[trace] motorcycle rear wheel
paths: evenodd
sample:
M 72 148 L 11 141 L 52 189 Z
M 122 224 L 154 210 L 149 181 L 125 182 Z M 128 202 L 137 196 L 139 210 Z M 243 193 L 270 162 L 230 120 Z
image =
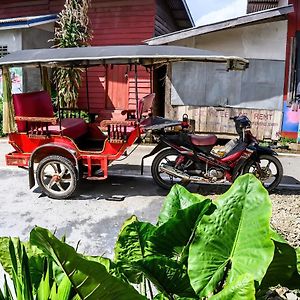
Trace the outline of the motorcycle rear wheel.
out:
M 154 159 L 151 166 L 151 172 L 153 179 L 157 185 L 158 185 L 164 189 L 169 190 L 175 183 L 179 184 L 183 186 L 186 186 L 191 182 L 187 180 L 183 180 L 167 174 L 161 171 L 160 172 L 160 167 L 162 164 L 166 164 L 173 167 L 175 166 L 175 162 L 178 157 L 180 154 L 176 151 L 172 149 L 167 149 L 162 151 L 154 158 Z
M 281 162 L 275 157 L 271 155 L 259 155 L 259 161 L 251 160 L 245 165 L 244 169 L 243 174 L 250 173 L 256 176 L 262 183 L 267 190 L 270 191 L 274 190 L 278 186 L 282 179 L 283 175 L 283 168 Z M 272 172 L 275 171 L 275 173 Z

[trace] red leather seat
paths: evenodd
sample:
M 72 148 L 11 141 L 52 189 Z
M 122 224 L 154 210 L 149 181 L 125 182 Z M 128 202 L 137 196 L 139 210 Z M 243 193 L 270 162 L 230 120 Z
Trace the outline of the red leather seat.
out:
M 50 117 L 48 118 L 54 117 L 53 105 L 52 104 L 51 99 L 49 95 L 46 91 L 37 91 L 39 92 L 22 93 L 13 95 L 13 101 L 15 113 L 16 116 L 29 117 Z M 17 127 L 19 132 L 23 132 L 26 131 L 26 121 L 17 121 Z
M 83 135 L 87 132 L 87 125 L 83 119 L 77 118 L 67 118 L 61 120 L 61 130 L 59 125 L 49 125 L 48 127 L 49 133 L 55 135 L 59 135 L 61 134 L 68 137 L 75 139 Z
M 211 146 L 215 145 L 217 141 L 217 137 L 215 135 L 211 135 L 203 136 L 195 135 L 191 134 L 190 136 L 192 144 L 196 146 Z
M 14 93 L 13 98 L 14 107 L 16 116 L 29 117 L 46 117 L 53 118 L 54 114 L 53 107 L 50 95 L 45 91 L 40 91 L 36 92 L 15 94 Z M 87 125 L 83 119 L 77 118 L 66 118 L 61 120 L 61 129 L 59 123 L 55 125 L 49 125 L 48 128 L 50 134 L 59 135 L 61 134 L 71 138 L 75 139 L 83 135 L 87 132 Z M 17 121 L 17 127 L 19 132 L 26 132 L 26 121 Z M 47 129 L 45 125 L 44 130 Z

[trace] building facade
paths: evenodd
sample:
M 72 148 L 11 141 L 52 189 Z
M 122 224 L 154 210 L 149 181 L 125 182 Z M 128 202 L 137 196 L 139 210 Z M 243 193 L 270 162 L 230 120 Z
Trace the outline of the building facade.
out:
M 95 46 L 110 45 L 124 45 L 141 44 L 146 39 L 163 34 L 193 26 L 193 22 L 186 4 L 184 0 L 168 0 L 164 1 L 156 0 L 91 0 L 89 12 L 90 21 L 93 37 L 90 44 Z M 49 42 L 53 36 L 54 28 L 57 15 L 63 8 L 65 0 L 36 0 L 32 1 L 12 0 L 2 0 L 0 8 L 0 52 L 7 53 L 22 49 L 29 49 L 51 47 L 53 43 Z M 88 71 L 88 95 L 84 92 L 80 93 L 79 106 L 102 118 L 121 117 L 120 111 L 130 107 L 133 103 L 133 74 L 129 67 L 114 67 L 113 69 L 109 67 L 94 68 Z M 140 70 L 139 93 L 140 97 L 150 92 L 150 73 L 144 70 Z M 23 71 L 22 86 L 23 91 L 37 90 L 39 80 L 27 79 L 26 71 Z M 86 87 L 85 72 L 83 74 L 83 91 Z

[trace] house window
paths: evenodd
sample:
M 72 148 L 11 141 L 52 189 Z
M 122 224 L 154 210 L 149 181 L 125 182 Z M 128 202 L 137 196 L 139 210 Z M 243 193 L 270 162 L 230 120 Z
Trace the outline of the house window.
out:
M 0 45 L 0 58 L 8 54 L 9 54 L 8 51 L 8 46 L 6 45 Z

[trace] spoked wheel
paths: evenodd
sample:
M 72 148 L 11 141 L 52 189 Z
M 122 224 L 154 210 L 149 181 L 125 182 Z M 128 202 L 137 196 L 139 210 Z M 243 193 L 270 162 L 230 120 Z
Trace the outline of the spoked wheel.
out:
M 179 153 L 172 149 L 168 149 L 161 152 L 155 157 L 151 166 L 151 170 L 152 176 L 155 182 L 161 187 L 169 190 L 173 185 L 177 183 L 186 186 L 188 185 L 190 181 L 181 179 L 166 173 L 162 169 L 162 167 L 167 168 L 169 167 L 174 168 L 174 167 L 178 168 L 179 172 L 182 172 L 183 167 L 180 163 L 178 166 L 178 159 L 181 157 Z
M 36 176 L 38 184 L 44 193 L 48 196 L 52 198 L 59 199 L 63 199 L 67 198 L 71 196 L 75 190 L 77 185 L 77 180 L 76 171 L 74 166 L 70 160 L 64 157 L 60 156 L 56 156 L 48 156 L 39 162 L 36 172 Z
M 252 160 L 247 163 L 244 169 L 244 173 L 251 173 L 255 175 L 263 184 L 265 188 L 269 191 L 271 191 L 276 188 L 279 184 L 282 178 L 283 174 L 283 170 L 282 166 L 280 162 L 276 157 L 269 155 L 262 155 L 260 156 L 259 157 L 259 161 L 256 161 Z

